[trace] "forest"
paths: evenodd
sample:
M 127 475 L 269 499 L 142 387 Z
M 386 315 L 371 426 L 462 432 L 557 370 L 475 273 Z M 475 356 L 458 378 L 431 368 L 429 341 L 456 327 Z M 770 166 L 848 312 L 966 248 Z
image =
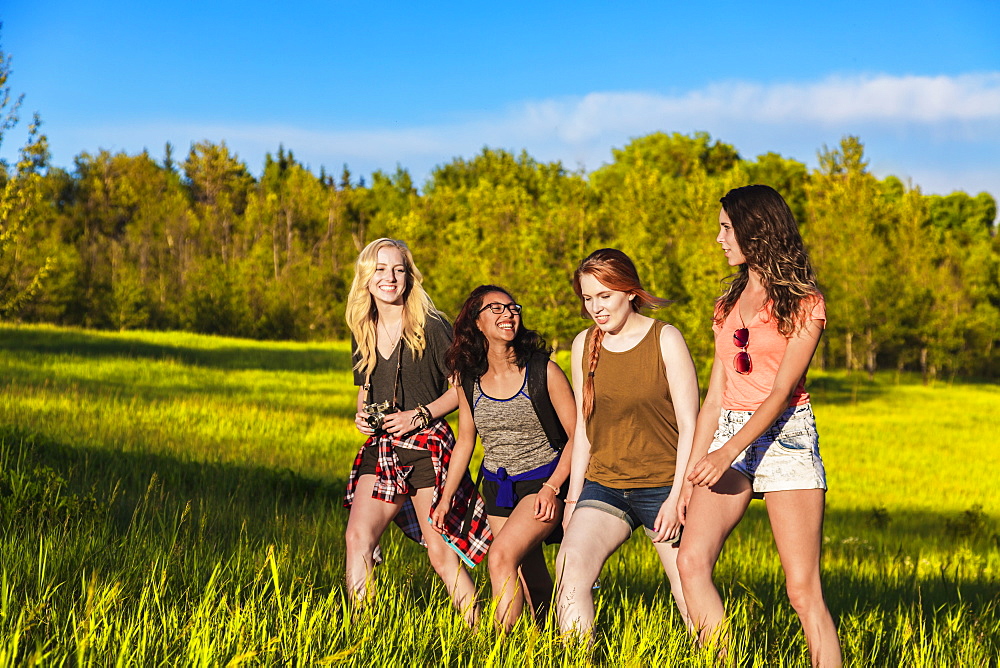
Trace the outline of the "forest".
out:
M 785 196 L 797 217 L 829 308 L 829 326 L 816 359 L 820 367 L 872 373 L 879 369 L 920 372 L 925 378 L 962 376 L 993 379 L 1000 375 L 1000 241 L 996 234 L 997 200 L 989 194 L 924 195 L 918 185 L 870 174 L 861 138 L 846 135 L 837 146 L 819 148 L 817 168 L 772 152 L 748 160 L 734 147 L 707 134 L 651 133 L 612 151 L 612 161 L 587 174 L 494 147 L 438 166 L 419 188 L 404 167 L 358 179 L 345 164 L 339 176 L 305 166 L 284 146 L 265 156 L 259 176 L 222 141 L 195 141 L 184 156 L 167 144 L 160 155 L 84 151 L 69 168 L 51 165 L 47 140 L 36 113 L 16 160 L 0 163 L 0 315 L 4 320 L 114 330 L 176 330 L 259 339 L 326 340 L 348 337 L 343 310 L 358 250 L 378 236 L 401 238 L 411 246 L 435 304 L 451 318 L 472 288 L 487 281 L 508 287 L 525 307 L 525 323 L 562 349 L 584 325 L 569 279 L 579 261 L 597 247 L 616 246 L 634 258 L 648 290 L 675 302 L 657 314 L 684 332 L 703 378 L 711 361 L 710 316 L 729 270 L 715 240 L 720 197 L 730 188 L 751 183 L 769 183 Z M 11 97 L 8 57 L 0 50 L 0 138 L 19 121 L 20 98 Z

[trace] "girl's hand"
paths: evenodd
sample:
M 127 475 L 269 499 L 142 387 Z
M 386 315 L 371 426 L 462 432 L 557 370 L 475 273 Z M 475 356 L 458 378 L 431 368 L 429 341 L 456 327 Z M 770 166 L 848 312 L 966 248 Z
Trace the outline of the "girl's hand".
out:
M 686 524 L 686 517 L 688 508 L 693 492 L 693 486 L 689 480 L 685 479 L 682 484 L 677 510 L 680 521 L 682 525 Z
M 558 507 L 556 493 L 550 488 L 544 485 L 541 490 L 535 496 L 534 505 L 535 519 L 544 522 L 551 522 L 554 518 Z
M 565 503 L 564 506 L 562 521 L 562 525 L 563 533 L 565 534 L 569 526 L 570 520 L 576 507 L 576 503 Z
M 656 543 L 673 540 L 679 535 L 681 528 L 681 523 L 678 511 L 678 496 L 671 494 L 663 503 L 658 512 L 657 517 L 654 523 L 654 530 L 656 534 L 653 538 L 653 542 Z
M 419 415 L 416 410 L 409 410 L 386 414 L 384 422 L 384 430 L 395 437 L 399 437 L 409 433 L 419 428 L 420 420 L 415 418 Z
M 695 465 L 687 478 L 692 484 L 705 487 L 710 487 L 717 483 L 729 468 L 735 458 L 726 454 L 726 448 L 724 447 L 702 457 Z
M 368 414 L 363 412 L 356 413 L 355 423 L 356 427 L 362 435 L 370 436 L 374 434 L 374 432 L 369 425 L 366 418 L 367 418 Z
M 448 513 L 451 507 L 451 497 L 442 497 L 433 511 L 431 515 L 431 523 L 434 529 L 443 535 L 445 531 L 444 520 Z

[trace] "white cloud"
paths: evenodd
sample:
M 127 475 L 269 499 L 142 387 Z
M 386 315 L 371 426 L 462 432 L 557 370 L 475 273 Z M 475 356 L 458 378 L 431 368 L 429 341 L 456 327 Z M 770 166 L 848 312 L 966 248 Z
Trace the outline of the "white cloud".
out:
M 953 188 L 956 180 L 948 175 L 975 174 L 977 183 L 1000 195 L 1000 162 L 994 158 L 1000 150 L 1000 71 L 954 76 L 832 76 L 816 82 L 767 84 L 735 81 L 714 83 L 703 88 L 674 95 L 645 92 L 594 92 L 581 97 L 529 101 L 470 120 L 427 126 L 333 130 L 272 125 L 233 125 L 161 124 L 88 128 L 70 141 L 93 151 L 98 147 L 135 151 L 173 141 L 180 154 L 196 140 L 224 141 L 256 170 L 266 153 L 282 144 L 315 169 L 322 164 L 334 169 L 347 162 L 355 173 L 394 168 L 397 163 L 409 169 L 419 182 L 433 167 L 457 156 L 471 157 L 485 145 L 518 151 L 523 148 L 539 160 L 562 160 L 570 169 L 582 165 L 590 170 L 611 159 L 611 148 L 623 146 L 629 139 L 656 131 L 689 133 L 702 130 L 734 146 L 748 157 L 770 150 L 813 164 L 816 151 L 824 145 L 836 145 L 844 134 L 859 135 L 868 148 L 891 152 L 873 163 L 905 165 L 906 173 L 932 179 L 918 184 L 931 193 Z
M 775 125 L 836 125 L 848 123 L 880 123 L 918 125 L 978 122 L 1000 124 L 1000 72 L 949 77 L 887 76 L 831 77 L 817 83 L 768 85 L 742 82 L 717 83 L 676 97 L 650 93 L 593 93 L 579 99 L 528 103 L 518 113 L 517 125 L 532 131 L 542 131 L 557 128 L 563 140 L 572 143 L 586 140 L 610 131 L 632 131 L 655 125 L 703 125 L 707 127 L 753 122 Z

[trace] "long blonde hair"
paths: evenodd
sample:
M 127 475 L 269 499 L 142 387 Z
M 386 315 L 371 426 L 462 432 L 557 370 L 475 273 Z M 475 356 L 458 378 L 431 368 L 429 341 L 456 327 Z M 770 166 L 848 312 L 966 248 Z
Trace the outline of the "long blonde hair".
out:
M 379 249 L 390 247 L 396 248 L 401 253 L 406 273 L 405 286 L 403 294 L 403 324 L 401 334 L 402 339 L 410 349 L 414 359 L 422 355 L 426 347 L 424 330 L 428 317 L 441 317 L 431 299 L 422 286 L 423 276 L 415 264 L 411 251 L 403 241 L 386 238 L 380 238 L 371 242 L 361 251 L 356 262 L 354 277 L 347 300 L 346 321 L 356 341 L 359 359 L 353 367 L 366 375 L 372 373 L 376 364 L 378 312 L 375 301 L 369 290 L 369 284 L 376 270 Z

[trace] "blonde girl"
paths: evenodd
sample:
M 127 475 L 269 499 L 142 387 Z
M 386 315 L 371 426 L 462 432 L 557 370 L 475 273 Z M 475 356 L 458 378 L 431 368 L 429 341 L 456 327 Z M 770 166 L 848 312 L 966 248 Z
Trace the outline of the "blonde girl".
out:
M 359 387 L 355 423 L 359 432 L 368 437 L 354 461 L 344 506 L 351 508 L 346 533 L 346 577 L 349 596 L 356 605 L 364 604 L 372 587 L 372 568 L 380 560 L 379 539 L 394 518 L 408 536 L 426 546 L 431 565 L 444 583 L 455 606 L 471 625 L 478 615 L 474 586 L 454 547 L 458 546 L 473 563 L 481 559 L 491 539 L 481 503 L 467 474 L 452 515 L 452 526 L 460 525 L 469 504 L 473 504 L 472 530 L 449 544 L 426 521 L 442 487 L 455 438 L 444 417 L 458 406 L 457 391 L 449 386 L 444 357 L 452 339 L 451 329 L 422 287 L 423 279 L 405 242 L 384 238 L 371 242 L 360 254 L 348 299 L 347 320 L 353 336 L 354 378 Z

